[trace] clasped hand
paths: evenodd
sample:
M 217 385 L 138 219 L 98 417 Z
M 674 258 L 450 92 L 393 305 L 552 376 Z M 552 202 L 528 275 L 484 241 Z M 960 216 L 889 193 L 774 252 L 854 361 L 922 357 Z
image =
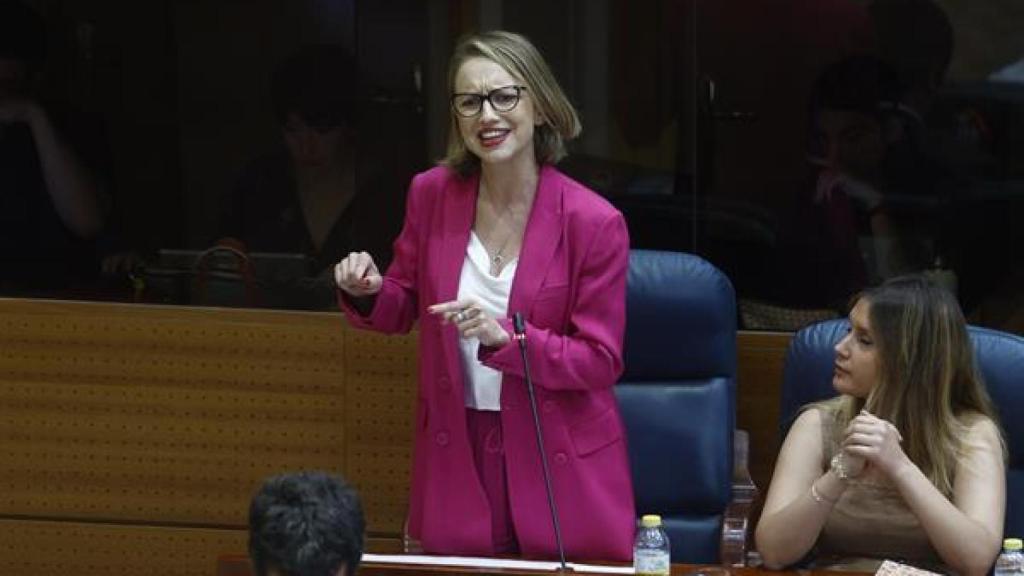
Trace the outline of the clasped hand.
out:
M 888 477 L 893 477 L 909 460 L 901 446 L 902 437 L 898 429 L 891 423 L 875 416 L 863 409 L 860 414 L 851 421 L 846 429 L 846 435 L 842 445 L 844 457 L 844 465 L 848 474 L 852 477 L 858 476 L 867 466 L 877 469 Z

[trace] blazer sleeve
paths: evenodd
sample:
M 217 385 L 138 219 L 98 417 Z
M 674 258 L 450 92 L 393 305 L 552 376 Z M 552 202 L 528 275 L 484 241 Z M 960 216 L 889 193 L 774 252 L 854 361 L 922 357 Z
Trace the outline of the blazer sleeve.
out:
M 550 329 L 536 327 L 528 322 L 526 326 L 527 350 L 532 379 L 539 386 L 553 390 L 588 390 L 612 387 L 623 371 L 622 351 L 625 326 L 625 295 L 629 253 L 628 231 L 622 215 L 616 212 L 607 218 L 594 230 L 576 279 L 577 294 L 572 306 L 567 333 L 560 334 Z M 481 347 L 478 357 L 484 364 L 503 373 L 525 377 L 517 346 L 513 341 L 499 349 Z M 510 319 L 498 320 L 509 334 L 513 333 Z
M 405 216 L 402 230 L 393 245 L 393 260 L 384 275 L 381 290 L 376 294 L 370 313 L 364 316 L 352 303 L 348 295 L 341 290 L 337 289 L 339 306 L 350 323 L 355 327 L 389 333 L 404 333 L 410 330 L 418 317 L 418 288 L 417 284 L 419 256 L 424 228 L 421 224 L 423 216 L 421 198 L 427 191 L 421 174 L 413 179 L 407 198 Z

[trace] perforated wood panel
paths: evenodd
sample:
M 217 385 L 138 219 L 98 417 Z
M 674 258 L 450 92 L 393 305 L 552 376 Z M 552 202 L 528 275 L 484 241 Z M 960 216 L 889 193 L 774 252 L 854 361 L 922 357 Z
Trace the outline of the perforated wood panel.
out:
M 186 523 L 242 525 L 249 495 L 260 479 L 278 470 L 312 467 L 340 470 L 344 455 L 344 428 L 338 421 L 344 402 L 342 333 L 335 318 L 330 332 L 317 335 L 306 322 L 290 323 L 283 317 L 268 321 L 226 310 L 178 316 L 161 309 L 113 309 L 117 314 L 62 314 L 48 307 L 1 311 L 0 321 L 0 393 L 6 399 L 0 407 L 0 501 L 6 514 L 167 521 Z
M 133 526 L 124 526 L 60 522 L 0 521 L 0 574 L 12 576 L 65 576 L 72 574 L 83 576 L 191 576 L 212 575 L 216 572 L 216 557 L 225 550 L 246 550 L 246 533 L 241 530 L 212 530 Z
M 350 441 L 346 471 L 350 479 L 361 487 L 372 483 L 373 490 L 362 490 L 367 509 L 374 513 L 368 518 L 369 530 L 385 533 L 401 533 L 407 512 L 416 378 L 416 364 L 415 343 L 412 337 L 391 337 L 363 331 L 350 330 L 346 332 L 345 363 L 347 368 L 348 398 L 345 414 L 346 434 Z
M 370 532 L 380 536 L 398 536 L 406 513 L 416 363 L 414 337 L 386 337 L 348 329 L 339 314 L 229 310 L 0 299 L 0 519 L 87 521 L 205 528 L 244 527 L 249 497 L 262 478 L 282 471 L 315 468 L 344 473 L 363 493 Z M 217 553 L 245 551 L 236 546 Z

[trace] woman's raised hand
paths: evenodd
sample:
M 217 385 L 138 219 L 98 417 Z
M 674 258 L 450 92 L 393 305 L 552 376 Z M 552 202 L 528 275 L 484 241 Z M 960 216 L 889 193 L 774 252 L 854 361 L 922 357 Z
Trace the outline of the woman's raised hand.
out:
M 450 323 L 454 324 L 463 338 L 477 338 L 483 346 L 499 347 L 509 343 L 510 338 L 506 330 L 493 318 L 488 315 L 475 301 L 467 299 L 447 302 L 432 305 L 427 309 L 430 313 L 440 316 L 443 324 Z
M 868 464 L 878 469 L 887 476 L 891 477 L 898 473 L 902 467 L 911 462 L 901 447 L 902 437 L 898 429 L 891 423 L 875 416 L 863 409 L 860 414 L 850 422 L 846 430 L 846 437 L 842 444 L 844 452 L 854 457 L 860 457 Z
M 335 267 L 334 273 L 336 283 L 339 289 L 354 297 L 360 297 L 374 295 L 380 291 L 383 279 L 371 256 L 366 252 L 352 252 L 338 263 Z

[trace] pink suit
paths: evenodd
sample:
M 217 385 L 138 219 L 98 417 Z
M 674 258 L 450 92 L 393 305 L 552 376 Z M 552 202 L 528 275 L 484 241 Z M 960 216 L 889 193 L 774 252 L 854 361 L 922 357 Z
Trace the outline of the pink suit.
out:
M 622 215 L 603 199 L 550 166 L 543 166 L 525 233 L 509 301 L 509 314 L 521 310 L 527 321 L 528 351 L 566 554 L 573 559 L 630 560 L 635 523 L 634 501 L 623 426 L 612 388 L 621 372 L 629 237 Z M 363 317 L 339 298 L 347 317 L 355 326 L 386 332 L 406 332 L 419 320 L 419 385 L 409 525 L 409 532 L 431 553 L 492 555 L 490 507 L 477 475 L 467 435 L 462 371 L 456 330 L 425 310 L 432 304 L 454 300 L 474 218 L 479 176 L 461 178 L 442 166 L 415 176 L 410 188 L 403 230 L 394 245 L 394 257 L 370 315 Z M 501 413 L 510 508 L 521 552 L 528 557 L 557 557 L 520 353 L 514 342 L 499 349 L 480 348 L 483 363 L 502 372 Z M 501 322 L 511 335 L 511 320 L 502 318 Z

